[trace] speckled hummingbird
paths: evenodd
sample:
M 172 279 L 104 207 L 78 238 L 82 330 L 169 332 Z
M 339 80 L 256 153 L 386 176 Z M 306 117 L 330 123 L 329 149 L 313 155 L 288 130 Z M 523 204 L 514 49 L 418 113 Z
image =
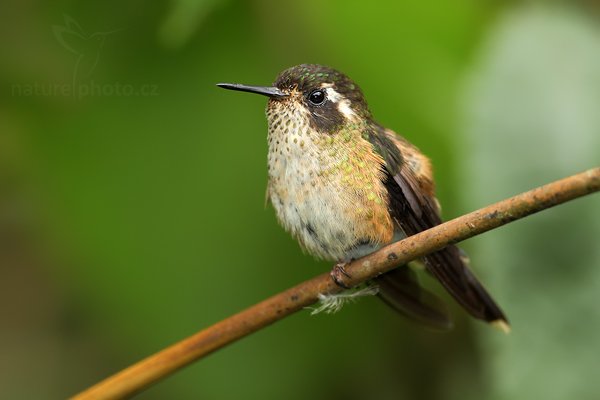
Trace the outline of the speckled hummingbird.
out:
M 217 85 L 223 88 L 260 94 L 269 97 L 266 113 L 268 121 L 268 180 L 267 195 L 282 226 L 297 239 L 305 251 L 318 258 L 338 262 L 331 273 L 334 278 L 344 272 L 343 265 L 404 237 L 413 235 L 441 223 L 439 204 L 435 196 L 431 162 L 415 146 L 374 120 L 360 88 L 344 74 L 331 68 L 314 64 L 303 64 L 284 70 L 270 87 L 223 83 Z M 509 326 L 504 314 L 467 266 L 469 260 L 458 247 L 451 245 L 422 259 L 425 267 L 472 316 L 507 330 Z M 450 327 L 452 322 L 442 303 L 419 285 L 415 272 L 408 266 L 402 266 L 376 278 L 380 297 L 399 312 L 430 326 L 445 329 Z

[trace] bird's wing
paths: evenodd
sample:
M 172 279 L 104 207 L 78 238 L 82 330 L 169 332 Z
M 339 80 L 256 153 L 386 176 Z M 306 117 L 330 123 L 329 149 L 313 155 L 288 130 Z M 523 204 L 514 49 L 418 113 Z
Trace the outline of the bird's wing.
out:
M 438 204 L 435 198 L 431 167 L 427 158 L 420 153 L 418 149 L 389 130 L 379 126 L 375 126 L 369 136 L 369 140 L 385 161 L 385 183 L 389 196 L 389 210 L 401 230 L 408 236 L 421 232 L 441 223 Z M 508 326 L 506 317 L 485 289 L 466 265 L 466 260 L 458 247 L 451 245 L 423 258 L 427 269 L 468 312 L 477 318 L 490 322 L 496 322 L 504 327 Z

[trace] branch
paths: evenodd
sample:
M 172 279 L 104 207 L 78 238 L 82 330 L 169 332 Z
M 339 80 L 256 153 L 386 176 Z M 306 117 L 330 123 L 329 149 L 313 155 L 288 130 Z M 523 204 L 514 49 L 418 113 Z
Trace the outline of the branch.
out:
M 318 301 L 318 294 L 334 294 L 343 290 L 330 279 L 329 273 L 324 273 L 263 301 L 241 312 L 223 320 L 131 366 L 73 397 L 73 400 L 124 399 L 129 397 L 185 366 L 227 345 L 290 315 Z M 600 190 L 600 166 L 529 191 L 457 218 L 385 247 L 348 265 L 345 269 L 351 277 L 343 281 L 347 286 L 352 287 L 408 262 L 441 249 L 446 246 L 469 238 L 545 209 Z

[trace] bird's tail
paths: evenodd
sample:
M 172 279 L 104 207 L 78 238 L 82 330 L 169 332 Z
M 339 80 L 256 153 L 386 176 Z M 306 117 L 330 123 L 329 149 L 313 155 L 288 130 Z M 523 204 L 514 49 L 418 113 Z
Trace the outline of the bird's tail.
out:
M 456 300 L 460 305 L 474 317 L 487 322 L 506 332 L 511 331 L 507 318 L 499 307 L 468 267 L 469 261 L 465 253 L 455 246 L 451 245 L 424 258 L 426 270 L 435 277 Z M 419 285 L 415 272 L 409 266 L 402 266 L 377 278 L 376 281 L 380 289 L 379 297 L 397 311 L 427 326 L 444 330 L 452 327 L 452 321 L 442 302 L 434 295 L 428 292 Z
M 420 286 L 415 272 L 408 265 L 399 267 L 376 278 L 375 281 L 379 288 L 378 296 L 387 304 L 396 311 L 407 317 L 428 327 L 440 330 L 447 330 L 451 328 L 453 324 L 450 316 L 443 302 L 434 295 L 424 289 Z
M 436 278 L 456 300 L 460 305 L 474 317 L 485 321 L 498 327 L 506 332 L 510 331 L 508 320 L 503 312 L 480 282 L 469 268 L 469 260 L 464 252 L 454 245 L 451 245 L 439 251 L 431 254 L 425 257 L 426 270 Z

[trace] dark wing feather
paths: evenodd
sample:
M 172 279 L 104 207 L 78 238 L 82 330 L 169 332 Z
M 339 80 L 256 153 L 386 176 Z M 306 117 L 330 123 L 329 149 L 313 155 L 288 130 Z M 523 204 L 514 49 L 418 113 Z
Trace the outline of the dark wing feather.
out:
M 446 330 L 452 328 L 452 322 L 445 306 L 437 297 L 423 289 L 419 284 L 416 274 L 407 266 L 402 266 L 398 268 L 380 276 L 375 279 L 380 289 L 379 296 L 385 303 L 398 312 L 414 320 L 432 328 Z M 394 143 L 385 136 L 374 135 L 372 130 L 367 137 L 378 154 L 382 156 L 387 168 L 398 174 L 403 161 L 401 153 Z M 420 210 L 418 201 L 413 192 L 409 190 L 405 197 L 407 203 L 415 210 Z
M 433 193 L 428 193 L 420 183 L 407 161 L 403 159 L 399 148 L 381 127 L 375 127 L 371 140 L 376 150 L 397 154 L 393 156 L 382 156 L 386 162 L 384 183 L 389 195 L 389 207 L 392 215 L 406 235 L 410 236 L 442 223 Z M 482 285 L 468 268 L 457 246 L 451 245 L 439 251 L 429 255 L 424 258 L 426 270 L 436 277 L 454 298 L 474 317 L 490 322 L 497 321 L 507 323 L 506 317 Z M 399 164 L 389 164 L 394 160 L 400 160 Z

